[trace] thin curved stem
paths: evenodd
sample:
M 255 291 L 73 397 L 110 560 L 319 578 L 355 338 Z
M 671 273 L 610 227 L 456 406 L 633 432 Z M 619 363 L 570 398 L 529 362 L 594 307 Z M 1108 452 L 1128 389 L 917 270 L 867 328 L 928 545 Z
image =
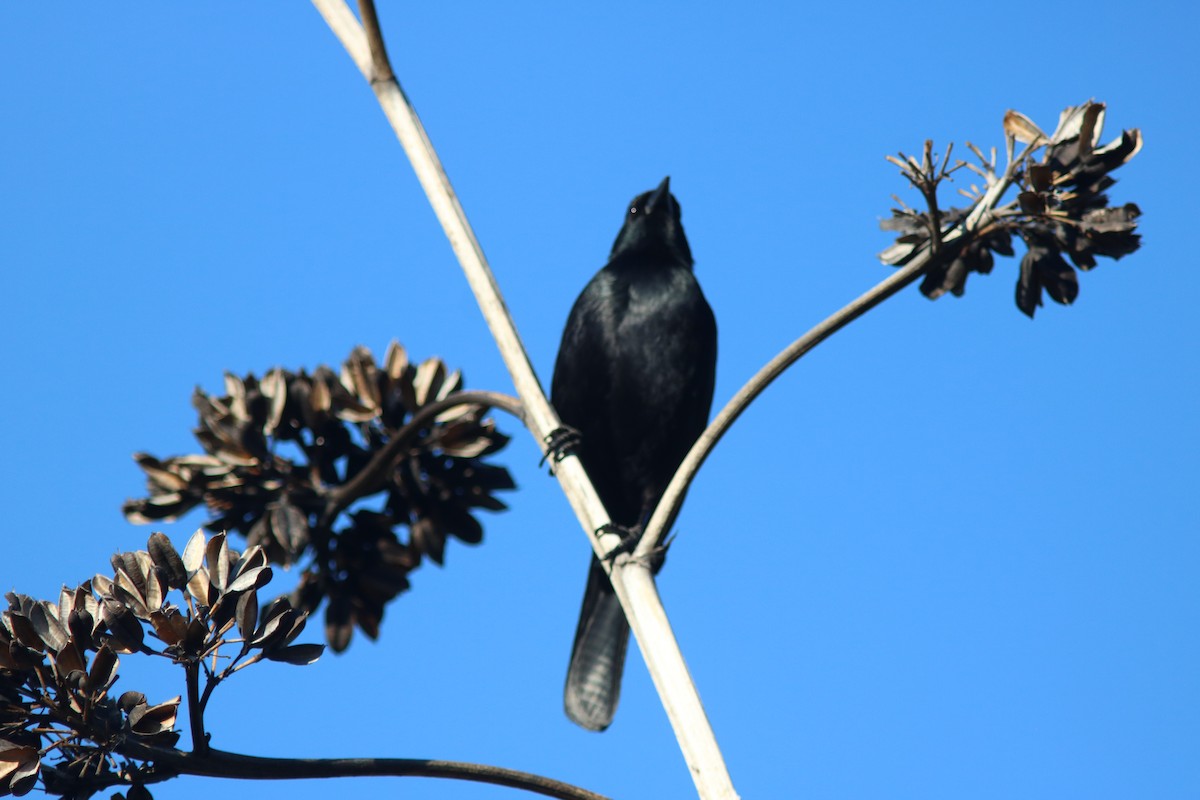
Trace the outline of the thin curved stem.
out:
M 545 454 L 550 433 L 562 426 L 558 416 L 545 397 L 493 275 L 433 147 L 413 107 L 396 80 L 371 67 L 386 58 L 374 13 L 364 13 L 363 23 L 376 29 L 365 35 L 341 0 L 312 0 L 364 74 L 401 143 L 461 265 L 526 409 L 526 425 Z M 648 571 L 642 564 L 605 562 L 614 588 L 648 666 L 700 797 L 706 800 L 731 800 L 738 797 L 693 682 L 664 679 L 655 673 L 656 665 L 670 665 L 667 675 L 686 676 L 687 671 L 656 592 L 638 590 L 636 598 L 626 584 L 625 573 Z M 610 519 L 578 458 L 572 455 L 556 463 L 554 473 L 596 553 L 602 556 L 620 541 L 616 534 L 596 534 Z
M 326 498 L 326 505 L 320 524 L 324 526 L 331 525 L 339 513 L 361 497 L 373 493 L 404 447 L 408 445 L 414 436 L 434 418 L 449 409 L 465 405 L 471 405 L 488 408 L 501 408 L 525 422 L 525 411 L 521 401 L 511 396 L 496 392 L 475 390 L 456 392 L 439 401 L 427 404 L 414 413 L 411 419 L 391 437 L 387 444 L 374 455 L 368 465 L 356 474 L 354 478 L 331 491 Z
M 563 800 L 607 800 L 603 796 L 572 785 L 531 773 L 483 764 L 429 759 L 360 758 L 298 759 L 255 757 L 212 749 L 203 754 L 147 746 L 129 738 L 117 749 L 125 756 L 150 762 L 173 773 L 225 778 L 273 780 L 377 776 L 382 777 L 423 777 L 446 778 L 505 786 Z
M 804 355 L 841 328 L 909 285 L 922 275 L 932 259 L 932 251 L 926 251 L 900 270 L 829 317 L 792 343 L 768 362 L 729 400 L 698 439 L 677 470 L 655 510 L 639 543 L 631 557 L 636 559 L 648 556 L 674 522 L 688 487 L 701 466 L 718 442 L 749 405 L 777 378 Z
M 804 355 L 841 328 L 914 282 L 936 261 L 952 259 L 959 249 L 971 241 L 972 235 L 987 225 L 993 210 L 1015 179 L 1020 166 L 1035 147 L 1031 143 L 1017 158 L 1011 158 L 1003 175 L 992 184 L 965 218 L 936 242 L 936 249 L 927 242 L 901 269 L 818 324 L 770 360 L 734 395 L 716 416 L 691 449 L 672 478 L 630 559 L 644 561 L 660 543 L 677 516 L 688 487 L 701 466 L 721 438 L 753 400 L 757 397 L 780 375 Z

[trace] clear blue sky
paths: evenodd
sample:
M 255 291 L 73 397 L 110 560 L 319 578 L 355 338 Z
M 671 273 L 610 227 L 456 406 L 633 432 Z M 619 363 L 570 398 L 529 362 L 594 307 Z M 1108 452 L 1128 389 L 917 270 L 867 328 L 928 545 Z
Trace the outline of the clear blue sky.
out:
M 1012 305 L 1015 259 L 970 280 L 966 297 L 928 302 L 912 288 L 822 346 L 764 396 L 718 449 L 690 494 L 660 588 L 739 790 L 745 798 L 1194 798 L 1200 795 L 1200 527 L 1197 523 L 1200 274 L 1195 267 L 1197 10 L 1177 3 L 821 4 L 608 3 L 569 8 L 527 3 L 381 4 L 395 66 L 439 150 L 498 277 L 540 375 L 546 381 L 571 300 L 605 259 L 628 199 L 671 175 L 702 282 L 719 322 L 718 404 L 789 340 L 889 273 L 874 257 L 890 241 L 877 225 L 904 187 L 884 154 L 919 151 L 924 138 L 1000 146 L 1003 111 L 1016 107 L 1049 129 L 1063 106 L 1094 98 L 1109 103 L 1107 140 L 1124 126 L 1144 129 L 1146 149 L 1119 172 L 1113 200 L 1142 206 L 1143 250 L 1083 275 L 1075 307 L 1046 306 L 1031 323 Z M 359 342 L 381 354 L 390 339 L 464 369 L 470 388 L 512 388 L 445 240 L 367 86 L 309 4 L 135 4 L 127 6 L 6 4 L 0 14 L 0 259 L 4 273 L 1 501 L 7 513 L 0 587 L 45 596 L 103 570 L 113 551 L 143 547 L 151 528 L 126 525 L 119 504 L 144 492 L 131 452 L 192 453 L 192 387 L 220 392 L 222 374 L 339 362 Z M 619 798 L 693 797 L 690 779 L 636 652 L 614 727 L 600 736 L 573 727 L 560 712 L 562 681 L 589 549 L 528 435 L 503 418 L 515 441 L 499 457 L 521 484 L 506 514 L 488 516 L 482 547 L 450 546 L 445 569 L 424 567 L 386 616 L 382 637 L 307 668 L 268 665 L 247 671 L 217 692 L 210 719 L 217 747 L 257 754 L 414 756 L 480 761 L 543 773 Z M 358 782 L 345 790 L 447 800 L 517 797 L 508 789 L 411 780 Z M 223 786 L 186 778 L 155 789 L 156 796 L 325 797 L 329 784 Z M 162 700 L 183 690 L 174 672 L 127 661 L 121 684 Z M 163 529 L 179 543 L 203 520 L 195 516 Z

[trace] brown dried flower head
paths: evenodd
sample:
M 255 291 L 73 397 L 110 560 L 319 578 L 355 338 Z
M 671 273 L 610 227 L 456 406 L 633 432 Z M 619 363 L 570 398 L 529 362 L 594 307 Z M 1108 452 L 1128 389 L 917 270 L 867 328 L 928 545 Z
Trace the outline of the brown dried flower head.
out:
M 1097 265 L 1097 256 L 1118 259 L 1139 249 L 1141 236 L 1136 231 L 1140 209 L 1132 203 L 1111 207 L 1107 192 L 1116 182 L 1109 173 L 1131 160 L 1142 148 L 1141 132 L 1128 129 L 1108 145 L 1100 146 L 1105 104 L 1090 102 L 1063 110 L 1054 133 L 1047 135 L 1025 115 L 1009 110 L 1003 122 L 1010 144 L 1017 141 L 1029 145 L 1029 151 L 1015 167 L 1015 182 L 1020 190 L 1015 200 L 991 213 L 988 223 L 957 242 L 931 264 L 919 289 L 932 300 L 946 293 L 962 296 L 969 273 L 989 274 L 994 265 L 994 254 L 1014 256 L 1012 241 L 1014 234 L 1026 244 L 1016 288 L 1016 305 L 1031 318 L 1042 303 L 1043 291 L 1055 302 L 1068 306 L 1079 296 L 1076 269 L 1089 270 Z M 886 264 L 903 265 L 936 234 L 941 237 L 964 221 L 975 206 L 938 209 L 931 190 L 953 170 L 930 175 L 892 158 L 927 197 L 931 207 L 923 213 L 907 207 L 897 208 L 881 227 L 898 232 L 897 244 L 881 255 Z M 994 157 L 989 160 L 974 148 L 983 168 L 960 161 L 954 167 L 967 167 L 986 178 L 990 186 L 996 179 Z M 973 192 L 960 191 L 977 201 L 982 192 L 973 186 Z
M 30 792 L 40 776 L 46 793 L 82 798 L 111 785 L 131 785 L 131 796 L 150 797 L 144 783 L 150 767 L 141 749 L 131 756 L 130 748 L 173 748 L 180 735 L 175 729 L 181 696 L 153 704 L 137 690 L 114 695 L 122 655 L 156 655 L 182 667 L 194 682 L 205 676 L 204 698 L 192 712 L 199 715 L 213 688 L 236 671 L 263 660 L 305 665 L 318 659 L 324 646 L 294 643 L 304 627 L 305 615 L 293 609 L 287 599 L 275 600 L 260 613 L 257 594 L 273 577 L 262 547 L 252 547 L 240 554 L 230 549 L 223 533 L 208 539 L 198 530 L 181 555 L 161 532 L 152 534 L 146 550 L 113 555 L 111 576 L 102 573 L 72 589 L 64 586 L 56 601 L 37 600 L 26 595 L 8 593 L 9 608 L 0 615 L 0 796 Z M 156 781 L 171 776 L 156 766 Z
M 365 347 L 354 348 L 337 373 L 322 365 L 311 373 L 273 369 L 263 377 L 225 375 L 225 394 L 217 398 L 197 389 L 192 401 L 200 417 L 195 434 L 204 452 L 162 459 L 141 452 L 134 457 L 146 474 L 149 497 L 125 503 L 125 516 L 134 523 L 174 519 L 203 503 L 210 513 L 207 529 L 237 533 L 262 550 L 270 564 L 303 564 L 299 585 L 290 598 L 297 609 L 309 612 L 327 600 L 326 625 L 328 641 L 338 652 L 348 646 L 354 627 L 377 637 L 385 605 L 410 586 L 408 574 L 427 556 L 440 565 L 450 536 L 474 545 L 483 539 L 476 509 L 499 511 L 507 507 L 494 495 L 515 486 L 507 470 L 485 461 L 508 442 L 479 404 L 452 402 L 464 383 L 460 372 L 450 372 L 439 358 L 411 364 L 403 347 L 393 341 L 380 364 Z M 378 496 L 377 507 L 366 508 L 364 500 Z M 438 403 L 441 413 L 426 413 Z

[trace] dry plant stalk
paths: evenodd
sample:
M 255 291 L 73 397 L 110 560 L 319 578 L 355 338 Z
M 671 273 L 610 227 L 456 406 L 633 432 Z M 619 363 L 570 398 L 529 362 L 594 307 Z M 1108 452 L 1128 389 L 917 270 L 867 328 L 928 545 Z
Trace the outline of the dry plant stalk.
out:
M 363 19 L 371 29 L 365 33 L 348 7 L 339 0 L 312 0 L 366 77 L 405 151 L 461 265 L 500 350 L 526 412 L 526 424 L 544 450 L 550 433 L 561 426 L 537 379 L 478 242 L 421 123 L 388 64 L 373 5 L 369 0 L 362 1 Z M 620 558 L 604 562 L 611 567 L 610 577 L 668 715 L 700 797 L 706 800 L 736 800 L 737 795 L 696 689 L 691 680 L 645 559 Z M 578 459 L 569 455 L 556 463 L 555 473 L 596 553 L 603 558 L 621 539 L 614 533 L 597 534 L 610 520 Z
M 1008 162 L 1002 174 L 971 144 L 983 167 L 950 160 L 950 147 L 939 160 L 928 141 L 921 157 L 888 157 L 923 196 L 929 211 L 897 210 L 892 227 L 902 235 L 880 258 L 902 269 L 812 328 L 762 367 L 716 416 L 682 463 L 646 527 L 635 552 L 612 559 L 611 578 L 703 799 L 737 797 L 646 565 L 651 551 L 673 524 L 688 485 L 716 443 L 754 399 L 791 365 L 830 335 L 923 276 L 922 291 L 933 299 L 948 291 L 959 295 L 967 272 L 990 272 L 992 251 L 1009 256 L 1004 231 L 1016 231 L 1030 244 L 1018 286 L 1017 305 L 1031 317 L 1043 290 L 1064 305 L 1075 299 L 1074 278 L 1059 253 L 1065 250 L 1082 270 L 1095 265 L 1094 254 L 1117 258 L 1137 249 L 1136 219 L 1140 212 L 1133 204 L 1110 210 L 1103 191 L 1113 183 L 1106 173 L 1128 161 L 1142 146 L 1139 132 L 1127 130 L 1118 142 L 1097 148 L 1103 105 L 1088 103 L 1065 111 L 1053 136 L 1047 136 L 1025 116 L 1011 110 L 1004 119 Z M 364 35 L 349 9 L 339 0 L 312 0 L 367 77 L 399 137 L 461 263 L 527 409 L 526 424 L 543 445 L 559 423 L 535 377 L 486 261 L 426 134 L 392 72 L 371 0 L 359 0 L 367 30 Z M 603 557 L 616 542 L 595 532 L 608 520 L 576 458 L 567 456 L 555 471 L 597 554 Z M 985 178 L 986 189 L 966 194 L 974 202 L 967 208 L 939 209 L 937 198 L 939 185 L 964 166 Z M 1025 188 L 1017 200 L 1000 209 L 1000 201 L 1015 183 Z M 1046 147 L 1044 163 L 1032 165 L 1030 155 Z M 1027 145 L 1019 155 L 1013 154 L 1017 140 Z

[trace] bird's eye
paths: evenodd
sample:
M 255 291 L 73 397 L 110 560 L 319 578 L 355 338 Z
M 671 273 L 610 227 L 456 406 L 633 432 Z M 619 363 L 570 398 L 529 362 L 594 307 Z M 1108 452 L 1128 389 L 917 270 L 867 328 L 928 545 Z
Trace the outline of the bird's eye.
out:
M 637 206 L 631 206 L 628 212 L 632 215 L 637 214 L 638 210 Z

